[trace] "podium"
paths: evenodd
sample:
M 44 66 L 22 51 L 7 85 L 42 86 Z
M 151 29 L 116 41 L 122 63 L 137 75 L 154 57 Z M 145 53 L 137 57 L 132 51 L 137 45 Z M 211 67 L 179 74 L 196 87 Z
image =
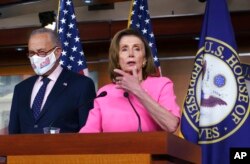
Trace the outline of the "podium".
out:
M 57 134 L 30 134 L 4 135 L 0 136 L 0 156 L 7 156 L 7 163 L 40 164 L 45 163 L 54 163 L 67 164 L 71 163 L 98 164 L 118 164 L 159 163 L 201 163 L 201 151 L 200 146 L 191 143 L 172 134 L 165 132 L 144 132 L 140 133 L 136 132 L 126 132 L 122 133 L 107 133 L 75 134 L 71 133 Z

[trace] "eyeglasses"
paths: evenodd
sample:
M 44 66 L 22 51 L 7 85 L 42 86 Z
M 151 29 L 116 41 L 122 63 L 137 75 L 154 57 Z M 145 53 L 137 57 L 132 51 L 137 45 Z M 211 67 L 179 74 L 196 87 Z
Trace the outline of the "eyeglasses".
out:
M 41 51 L 35 52 L 33 51 L 29 51 L 27 55 L 29 57 L 33 57 L 31 56 L 37 55 L 41 57 L 43 57 L 47 56 L 47 54 L 51 51 L 56 49 L 58 47 L 56 46 L 52 48 L 47 51 L 39 50 Z

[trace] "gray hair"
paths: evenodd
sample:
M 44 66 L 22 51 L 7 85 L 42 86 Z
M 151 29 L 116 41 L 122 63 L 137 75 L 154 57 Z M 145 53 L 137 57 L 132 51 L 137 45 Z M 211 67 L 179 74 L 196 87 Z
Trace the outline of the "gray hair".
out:
M 40 29 L 33 30 L 30 35 L 29 38 L 30 39 L 33 35 L 46 33 L 49 34 L 50 37 L 52 42 L 56 44 L 56 46 L 61 47 L 61 42 L 59 37 L 57 33 L 54 31 L 50 29 L 46 28 L 38 28 Z

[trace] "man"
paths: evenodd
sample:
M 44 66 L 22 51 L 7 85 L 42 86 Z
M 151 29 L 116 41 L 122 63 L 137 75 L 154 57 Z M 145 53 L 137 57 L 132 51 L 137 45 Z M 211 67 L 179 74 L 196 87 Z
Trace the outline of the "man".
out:
M 28 44 L 28 54 L 33 70 L 35 71 L 36 75 L 25 80 L 16 85 L 14 92 L 10 114 L 9 131 L 10 134 L 26 133 L 43 133 L 43 127 L 59 127 L 61 133 L 70 132 L 78 132 L 81 127 L 85 124 L 89 111 L 93 106 L 93 100 L 96 95 L 93 81 L 87 77 L 62 68 L 59 63 L 61 52 L 62 52 L 60 40 L 55 32 L 49 29 L 43 28 L 32 31 Z

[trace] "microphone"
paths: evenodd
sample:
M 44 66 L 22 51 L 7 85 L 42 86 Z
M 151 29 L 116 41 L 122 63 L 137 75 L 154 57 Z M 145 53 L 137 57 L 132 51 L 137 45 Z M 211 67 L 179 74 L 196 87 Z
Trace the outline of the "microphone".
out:
M 128 92 L 124 92 L 124 98 L 125 96 L 128 100 L 136 115 L 138 119 L 138 130 L 136 131 L 141 132 L 142 132 L 141 124 L 141 120 L 140 116 L 135 108 L 132 103 L 129 97 L 129 96 Z
M 106 91 L 102 91 L 97 97 L 96 95 L 96 98 L 103 97 L 107 95 L 107 92 Z

